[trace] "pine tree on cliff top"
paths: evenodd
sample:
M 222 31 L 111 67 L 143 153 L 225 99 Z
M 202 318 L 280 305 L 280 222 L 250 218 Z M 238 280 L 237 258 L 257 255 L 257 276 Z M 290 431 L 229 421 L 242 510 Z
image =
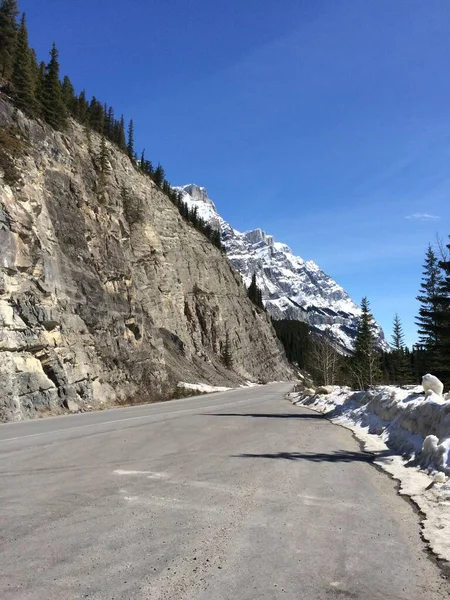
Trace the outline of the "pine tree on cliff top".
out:
M 56 129 L 63 129 L 66 123 L 67 114 L 63 99 L 62 91 L 59 76 L 59 69 L 58 52 L 55 44 L 53 44 L 50 54 L 50 61 L 47 65 L 44 86 L 44 90 L 43 107 L 44 117 L 49 124 Z
M 38 109 L 38 105 L 35 94 L 35 85 L 33 69 L 33 57 L 29 47 L 28 38 L 28 33 L 26 23 L 25 14 L 23 14 L 18 34 L 17 35 L 15 57 L 12 78 L 13 94 L 15 101 L 17 107 L 31 116 L 36 116 Z
M 18 29 L 17 18 L 19 14 L 17 0 L 2 0 L 0 4 L 0 76 L 8 80 L 11 78 L 14 66 L 14 59 L 16 47 L 16 40 Z

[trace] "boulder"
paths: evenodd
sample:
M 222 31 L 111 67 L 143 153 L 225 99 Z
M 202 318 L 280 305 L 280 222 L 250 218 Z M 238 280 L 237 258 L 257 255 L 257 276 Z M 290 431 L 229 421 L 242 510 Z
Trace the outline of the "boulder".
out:
M 329 386 L 319 386 L 321 387 L 317 388 L 316 393 L 320 395 L 326 395 L 331 394 L 334 390 L 333 386 L 327 385 Z

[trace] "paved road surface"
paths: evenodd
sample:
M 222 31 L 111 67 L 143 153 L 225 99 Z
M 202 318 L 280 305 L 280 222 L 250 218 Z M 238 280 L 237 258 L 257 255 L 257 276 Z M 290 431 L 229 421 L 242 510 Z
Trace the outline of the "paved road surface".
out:
M 159 404 L 0 426 L 0 599 L 5 600 L 142 600 L 309 600 L 352 599 L 371 600 L 448 598 L 448 587 L 437 568 L 427 557 L 420 539 L 418 519 L 407 502 L 396 495 L 394 482 L 371 466 L 350 433 L 310 411 L 292 406 L 284 397 L 289 384 L 272 385 Z

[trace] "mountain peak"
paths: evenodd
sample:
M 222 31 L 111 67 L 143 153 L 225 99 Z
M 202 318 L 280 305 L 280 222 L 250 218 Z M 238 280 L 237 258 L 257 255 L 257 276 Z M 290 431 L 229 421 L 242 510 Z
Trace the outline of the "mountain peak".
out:
M 249 242 L 253 244 L 264 243 L 265 245 L 272 246 L 274 245 L 274 240 L 273 236 L 268 235 L 262 230 L 258 228 L 254 230 L 249 231 L 244 234 L 246 238 Z
M 182 193 L 184 202 L 188 204 L 190 208 L 196 208 L 197 210 L 198 216 L 208 222 L 214 221 L 216 222 L 220 218 L 216 207 L 212 200 L 208 196 L 206 188 L 193 184 L 189 184 L 175 187 L 174 189 Z
M 191 208 L 196 208 L 200 217 L 221 231 L 222 244 L 232 265 L 241 275 L 246 286 L 250 284 L 253 274 L 256 274 L 257 285 L 261 289 L 265 306 L 272 317 L 276 319 L 294 319 L 306 322 L 314 329 L 319 331 L 329 330 L 337 345 L 345 352 L 352 351 L 361 311 L 345 291 L 314 262 L 295 255 L 287 245 L 275 241 L 273 236 L 258 228 L 242 233 L 234 229 L 219 214 L 214 204 L 207 195 L 206 189 L 193 184 L 176 188 L 183 193 L 183 201 Z M 380 347 L 387 348 L 381 327 L 377 326 Z

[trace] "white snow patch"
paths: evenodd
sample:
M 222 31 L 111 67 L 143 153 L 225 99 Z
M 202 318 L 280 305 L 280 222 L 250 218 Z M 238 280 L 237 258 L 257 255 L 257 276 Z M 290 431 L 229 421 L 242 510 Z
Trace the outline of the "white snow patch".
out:
M 177 387 L 205 393 L 222 392 L 227 391 L 234 388 L 220 386 L 213 386 L 208 384 L 202 383 L 194 384 L 183 382 L 178 382 Z
M 355 392 L 347 388 L 335 387 L 332 393 L 325 395 L 289 394 L 293 404 L 303 405 L 326 415 L 331 421 L 351 429 L 363 443 L 364 449 L 375 454 L 375 462 L 400 482 L 400 493 L 408 495 L 425 515 L 422 533 L 433 552 L 441 558 L 450 561 L 450 404 L 434 392 L 425 394 L 422 387 L 406 386 L 402 388 L 384 385 L 365 392 Z

